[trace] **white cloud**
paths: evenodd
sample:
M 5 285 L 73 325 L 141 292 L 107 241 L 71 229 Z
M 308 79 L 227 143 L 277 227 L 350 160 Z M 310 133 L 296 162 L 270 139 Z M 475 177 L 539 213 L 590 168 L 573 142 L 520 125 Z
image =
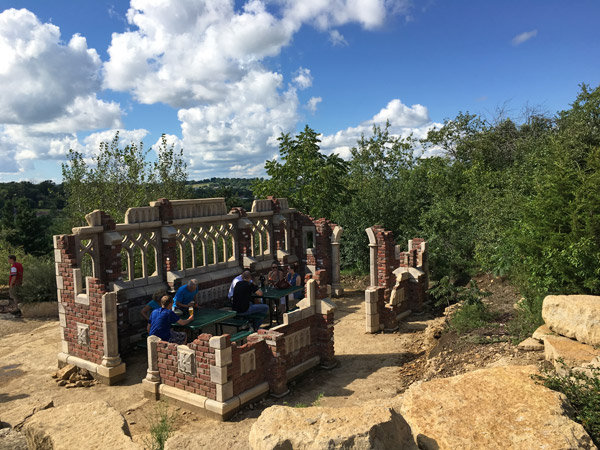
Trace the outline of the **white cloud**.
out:
M 311 97 L 305 106 L 305 108 L 312 112 L 312 113 L 316 112 L 317 107 L 320 102 L 322 102 L 322 98 L 320 97 Z
M 161 102 L 179 109 L 178 115 L 182 129 L 182 142 L 191 176 L 195 178 L 211 174 L 251 175 L 262 172 L 265 159 L 277 154 L 277 138 L 281 132 L 293 131 L 300 116 L 297 90 L 312 86 L 312 77 L 309 68 L 300 68 L 286 85 L 283 75 L 268 69 L 264 63 L 265 58 L 278 55 L 284 47 L 290 44 L 296 32 L 305 24 L 327 33 L 333 27 L 355 22 L 367 30 L 384 24 L 387 15 L 405 12 L 409 0 L 279 0 L 271 2 L 247 0 L 240 9 L 230 0 L 174 0 L 170 1 L 132 0 L 127 16 L 131 31 L 114 34 L 108 51 L 110 58 L 103 66 L 104 86 L 114 90 L 129 92 L 140 102 L 149 104 Z M 320 100 L 314 96 L 307 104 L 307 109 L 314 110 Z M 336 38 L 344 38 L 337 31 Z
M 61 150 L 77 140 L 75 132 L 121 125 L 121 112 L 119 104 L 98 99 L 96 93 L 101 87 L 100 71 L 101 61 L 95 49 L 89 49 L 85 38 L 76 34 L 66 43 L 61 40 L 60 29 L 52 24 L 40 22 L 34 14 L 27 10 L 8 9 L 0 13 L 0 57 L 3 62 L 0 67 L 0 152 L 3 156 L 2 173 L 22 173 L 32 168 L 35 160 L 63 158 L 66 152 Z
M 536 28 L 535 30 L 524 32 L 515 36 L 512 40 L 511 42 L 513 46 L 517 46 L 537 36 L 538 32 Z
M 251 72 L 243 79 L 229 87 L 228 96 L 218 103 L 179 110 L 178 117 L 182 123 L 183 145 L 191 178 L 198 178 L 216 173 L 228 173 L 232 176 L 251 176 L 262 172 L 265 158 L 272 158 L 277 152 L 278 143 L 277 139 L 282 133 L 293 129 L 297 121 L 298 98 L 294 88 L 281 92 L 282 76 L 276 73 L 266 72 Z
M 311 86 L 313 79 L 311 75 L 310 70 L 305 68 L 300 67 L 297 72 L 296 76 L 294 77 L 293 82 L 301 89 L 305 89 Z
M 334 29 L 335 30 L 330 30 L 329 35 L 330 40 L 333 46 L 347 46 L 348 44 L 344 37 L 339 31 Z
M 344 130 L 340 130 L 334 134 L 321 136 L 321 148 L 326 153 L 337 153 L 343 158 L 348 158 L 351 156 L 350 149 L 355 146 L 362 135 L 367 136 L 371 135 L 372 131 L 374 125 L 384 127 L 389 120 L 390 126 L 389 131 L 391 135 L 406 137 L 412 134 L 415 138 L 421 138 L 426 137 L 428 131 L 435 126 L 441 126 L 441 124 L 433 123 L 430 118 L 426 107 L 419 104 L 413 105 L 409 107 L 405 105 L 398 99 L 393 99 L 389 103 L 370 119 L 364 121 L 354 127 L 350 127 Z

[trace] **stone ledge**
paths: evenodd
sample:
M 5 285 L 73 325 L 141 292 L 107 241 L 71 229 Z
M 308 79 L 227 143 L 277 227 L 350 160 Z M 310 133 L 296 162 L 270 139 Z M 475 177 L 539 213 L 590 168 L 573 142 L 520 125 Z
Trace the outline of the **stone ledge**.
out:
M 62 352 L 58 354 L 58 363 L 60 368 L 68 364 L 72 364 L 80 368 L 88 370 L 93 376 L 97 380 L 106 385 L 114 385 L 121 381 L 125 378 L 126 368 L 126 364 L 122 363 L 114 367 L 106 367 Z
M 290 381 L 296 377 L 318 365 L 319 365 L 320 361 L 320 356 L 315 356 L 287 370 L 286 373 L 287 380 Z

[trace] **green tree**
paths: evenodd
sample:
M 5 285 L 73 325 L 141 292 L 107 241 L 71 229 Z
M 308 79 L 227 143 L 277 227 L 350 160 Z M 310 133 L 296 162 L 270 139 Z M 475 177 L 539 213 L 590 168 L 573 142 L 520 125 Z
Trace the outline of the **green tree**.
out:
M 88 165 L 84 159 L 82 154 L 76 151 L 70 150 L 68 156 L 68 162 L 62 165 L 63 183 L 66 199 L 66 214 L 68 227 L 77 226 L 85 223 L 85 215 L 95 209 L 100 209 L 106 212 L 119 222 L 123 220 L 126 210 L 131 207 L 144 206 L 150 201 L 163 197 L 174 199 L 187 197 L 190 192 L 186 185 L 187 173 L 182 151 L 176 152 L 173 147 L 168 146 L 164 134 L 157 150 L 157 160 L 153 163 L 147 160 L 149 150 L 145 151 L 142 144 L 131 143 L 121 148 L 118 131 L 111 143 L 104 142 L 100 144 L 99 152 L 93 158 L 92 164 Z
M 325 155 L 320 151 L 318 134 L 306 125 L 304 130 L 295 137 L 291 137 L 290 134 L 282 134 L 279 139 L 280 160 L 276 159 L 266 161 L 265 168 L 267 173 L 270 178 L 256 181 L 253 185 L 254 196 L 263 198 L 270 195 L 282 198 L 287 198 L 291 206 L 314 217 L 322 217 L 331 218 L 337 205 L 346 201 L 347 194 L 346 183 L 347 163 L 336 154 Z

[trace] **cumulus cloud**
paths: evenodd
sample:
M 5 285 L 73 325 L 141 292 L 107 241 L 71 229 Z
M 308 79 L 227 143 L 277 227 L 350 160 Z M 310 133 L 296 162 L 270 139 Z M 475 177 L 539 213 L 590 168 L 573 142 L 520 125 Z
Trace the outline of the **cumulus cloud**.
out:
M 329 38 L 332 45 L 337 46 L 347 46 L 348 44 L 344 37 L 339 31 L 334 29 L 329 32 Z
M 182 141 L 192 177 L 217 173 L 249 176 L 261 171 L 264 161 L 277 153 L 277 138 L 281 132 L 292 132 L 300 117 L 297 90 L 310 88 L 313 81 L 309 68 L 300 67 L 286 84 L 283 74 L 270 70 L 265 63 L 266 58 L 278 55 L 284 47 L 290 44 L 296 32 L 305 24 L 326 33 L 334 27 L 354 22 L 368 30 L 382 25 L 389 14 L 402 13 L 408 6 L 408 0 L 316 0 L 263 2 L 258 0 L 248 0 L 239 8 L 233 1 L 213 0 L 173 0 L 169 2 L 158 2 L 154 0 L 132 0 L 126 17 L 132 29 L 126 32 L 114 34 L 108 52 L 110 58 L 103 66 L 104 86 L 113 90 L 129 92 L 141 103 L 161 102 L 177 108 L 182 130 Z M 313 112 L 321 98 L 313 97 L 306 105 Z M 340 44 L 344 37 L 338 32 L 333 34 Z
M 512 40 L 511 42 L 513 46 L 517 46 L 522 44 L 527 41 L 537 36 L 538 32 L 536 28 L 535 30 L 524 32 L 515 36 Z
M 3 62 L 0 68 L 0 151 L 3 156 L 3 172 L 10 173 L 24 172 L 32 167 L 32 161 L 40 159 L 52 159 L 58 156 L 58 148 L 62 148 L 66 142 L 72 142 L 76 132 L 121 125 L 121 110 L 118 104 L 98 99 L 96 94 L 101 86 L 100 70 L 101 61 L 95 49 L 88 48 L 86 39 L 79 35 L 73 35 L 68 42 L 62 42 L 59 28 L 53 24 L 41 23 L 35 15 L 27 10 L 8 9 L 0 13 L 0 54 Z M 6 163 L 7 158 L 13 163 Z
M 305 89 L 311 86 L 313 79 L 311 75 L 310 70 L 305 68 L 300 67 L 297 72 L 296 76 L 294 77 L 293 82 L 301 89 Z
M 297 121 L 298 98 L 294 87 L 280 93 L 284 78 L 279 74 L 267 71 L 261 72 L 254 71 L 230 87 L 230 92 L 223 100 L 217 103 L 180 110 L 178 116 L 182 124 L 183 144 L 189 165 L 190 177 L 197 178 L 221 171 L 234 176 L 251 176 L 261 172 L 265 158 L 270 158 L 277 154 L 278 138 L 282 132 L 292 130 Z
M 321 148 L 326 153 L 337 153 L 343 158 L 349 158 L 351 155 L 350 149 L 355 146 L 362 135 L 369 136 L 372 132 L 373 126 L 377 126 L 384 127 L 388 121 L 390 125 L 389 131 L 391 135 L 406 137 L 412 134 L 415 138 L 424 138 L 430 129 L 441 124 L 433 123 L 430 118 L 426 107 L 419 104 L 408 106 L 404 105 L 399 99 L 393 99 L 389 103 L 370 119 L 363 121 L 359 125 L 342 130 L 330 135 L 325 135 L 321 136 Z
M 317 107 L 320 102 L 322 102 L 322 98 L 320 97 L 311 97 L 305 106 L 305 108 L 312 112 L 312 113 L 316 112 Z

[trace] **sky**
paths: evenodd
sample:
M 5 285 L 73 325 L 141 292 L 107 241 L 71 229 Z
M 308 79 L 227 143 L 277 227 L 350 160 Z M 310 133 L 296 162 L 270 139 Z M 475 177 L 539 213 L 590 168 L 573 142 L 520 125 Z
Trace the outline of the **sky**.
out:
M 583 82 L 596 88 L 600 83 L 600 3 L 596 0 L 561 1 L 549 0 L 489 1 L 463 0 L 51 0 L 0 0 L 0 181 L 61 181 L 61 168 L 69 149 L 80 151 L 90 161 L 101 141 L 110 141 L 118 129 L 123 143 L 144 141 L 145 148 L 156 148 L 162 133 L 175 148 L 183 148 L 190 179 L 264 176 L 264 161 L 278 156 L 278 137 L 283 133 L 296 133 L 308 125 L 321 135 L 321 151 L 348 157 L 360 136 L 389 121 L 393 135 L 425 137 L 428 130 L 465 111 L 493 118 L 500 109 L 517 120 L 525 107 L 552 114 L 569 107 Z

